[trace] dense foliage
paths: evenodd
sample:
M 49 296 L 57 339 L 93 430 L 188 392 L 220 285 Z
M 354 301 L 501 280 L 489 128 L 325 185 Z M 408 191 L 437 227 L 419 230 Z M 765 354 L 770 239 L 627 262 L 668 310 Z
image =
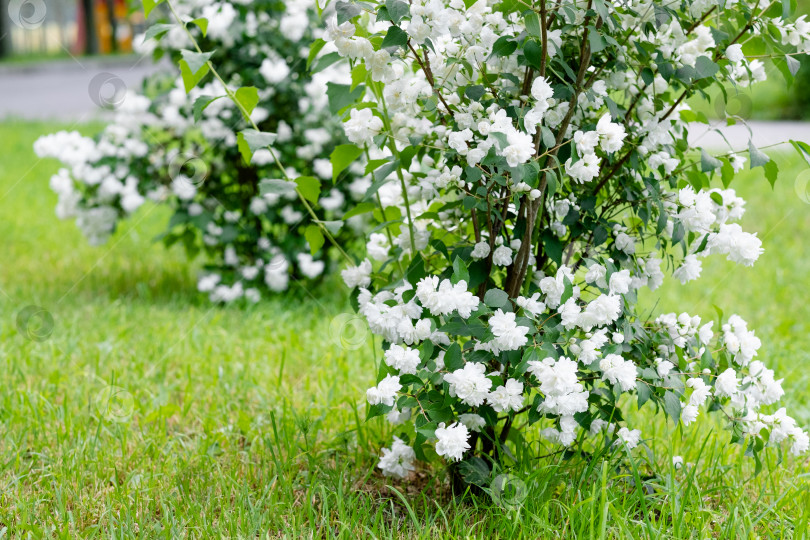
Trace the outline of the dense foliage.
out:
M 180 242 L 191 257 L 203 250 L 207 264 L 197 286 L 213 300 L 228 302 L 243 298 L 256 302 L 263 293 L 287 290 L 291 279 L 317 280 L 331 262 L 319 243 L 309 241 L 306 211 L 294 192 L 260 194 L 259 183 L 286 175 L 318 177 L 327 183 L 319 203 L 328 220 L 343 217 L 348 201 L 363 194 L 365 185 L 348 172 L 333 180 L 329 155 L 341 141 L 338 124 L 328 108 L 327 91 L 331 80 L 342 75 L 338 66 L 309 75 L 308 46 L 322 32 L 313 22 L 316 15 L 312 2 L 211 2 L 194 0 L 176 3 L 177 14 L 190 22 L 188 30 L 210 54 L 227 84 L 245 87 L 239 98 L 253 106 L 251 117 L 262 130 L 278 134 L 273 148 L 287 171 L 279 171 L 269 148 L 256 153 L 248 163 L 240 152 L 239 131 L 247 126 L 235 103 L 226 98 L 221 82 L 183 67 L 179 76 L 159 72 L 145 81 L 141 93 L 127 92 L 105 97 L 106 103 L 115 109 L 115 117 L 100 136 L 93 138 L 63 132 L 44 137 L 35 145 L 39 155 L 59 158 L 65 166 L 50 183 L 59 197 L 57 213 L 61 218 L 73 218 L 92 244 L 104 243 L 122 219 L 136 211 L 147 199 L 171 206 L 173 213 L 162 240 L 169 245 Z M 176 62 L 188 56 L 191 39 L 183 28 L 164 22 L 153 25 L 141 39 L 141 52 L 159 58 L 168 54 Z M 355 235 L 347 226 L 339 239 L 345 243 Z
M 633 449 L 644 441 L 644 426 L 629 423 L 628 411 L 651 407 L 688 427 L 706 410 L 726 417 L 731 441 L 744 444 L 755 458 L 766 445 L 786 444 L 794 454 L 808 450 L 808 435 L 776 404 L 783 394 L 781 382 L 756 354 L 762 343 L 738 315 L 707 322 L 685 312 L 651 318 L 637 307 L 640 288 L 656 289 L 669 276 L 686 283 L 700 277 L 702 257 L 720 254 L 741 265 L 752 266 L 763 251 L 760 239 L 739 227 L 745 202 L 728 186 L 745 163 L 762 168 L 771 183 L 779 171 L 774 161 L 752 145 L 746 153 L 715 155 L 691 148 L 686 139 L 693 122 L 703 120 L 684 104 L 689 97 L 730 82 L 744 87 L 765 79 L 765 62 L 774 61 L 788 78 L 798 69 L 794 56 L 810 43 L 810 26 L 790 19 L 790 3 L 743 2 L 549 1 L 520 2 L 388 0 L 384 2 L 338 3 L 325 40 L 351 63 L 352 80 L 365 91 L 345 112 L 346 137 L 370 153 L 385 227 L 368 237 L 368 259 L 342 273 L 349 286 L 358 288 L 358 309 L 385 344 L 377 385 L 366 392 L 372 415 L 384 414 L 397 427 L 393 445 L 384 451 L 379 465 L 385 474 L 407 477 L 415 458 L 444 457 L 472 482 L 506 461 L 530 458 L 515 451 L 528 446 L 536 456 L 564 448 L 595 452 Z M 711 180 L 720 177 L 724 188 L 711 188 Z

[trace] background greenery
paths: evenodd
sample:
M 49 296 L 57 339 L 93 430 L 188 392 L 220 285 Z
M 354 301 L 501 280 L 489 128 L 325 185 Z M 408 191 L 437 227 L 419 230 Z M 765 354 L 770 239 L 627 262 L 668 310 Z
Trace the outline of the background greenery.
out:
M 702 417 L 695 426 L 681 430 L 660 419 L 636 418 L 650 450 L 637 450 L 631 468 L 577 461 L 562 472 L 560 454 L 514 472 L 517 488 L 527 487 L 521 506 L 476 496 L 459 502 L 450 496 L 444 475 L 420 470 L 411 482 L 385 481 L 374 468 L 379 448 L 391 437 L 381 419 L 365 423 L 364 389 L 372 383 L 375 359 L 371 339 L 343 334 L 359 347 L 344 348 L 332 330 L 334 318 L 352 312 L 342 286 L 336 282 L 250 307 L 213 307 L 193 293 L 196 268 L 187 265 L 181 252 L 151 243 L 167 218 L 158 207 L 145 207 L 102 248 L 89 248 L 74 225 L 57 220 L 48 181 L 57 164 L 36 160 L 30 146 L 38 136 L 67 126 L 31 123 L 0 123 L 0 250 L 0 352 L 0 537 L 216 537 L 223 536 L 282 537 L 600 537 L 807 537 L 810 518 L 810 464 L 771 451 L 764 472 L 754 478 L 754 463 L 732 444 L 721 423 Z M 686 287 L 671 283 L 644 300 L 657 313 L 678 306 L 709 319 L 716 318 L 714 304 L 746 318 L 764 342 L 759 357 L 785 379 L 786 405 L 803 425 L 810 425 L 810 258 L 805 247 L 810 228 L 810 206 L 795 192 L 796 179 L 807 167 L 791 160 L 772 192 L 760 169 L 735 180 L 734 186 L 749 202 L 743 228 L 758 232 L 767 251 L 751 270 L 715 258 L 707 260 L 702 278 Z M 54 317 L 52 333 L 43 341 L 30 340 L 20 331 L 16 316 L 28 305 L 41 306 Z M 674 454 L 696 466 L 678 470 L 669 467 Z M 666 473 L 654 477 L 651 463 Z M 81 126 L 90 134 L 99 126 Z

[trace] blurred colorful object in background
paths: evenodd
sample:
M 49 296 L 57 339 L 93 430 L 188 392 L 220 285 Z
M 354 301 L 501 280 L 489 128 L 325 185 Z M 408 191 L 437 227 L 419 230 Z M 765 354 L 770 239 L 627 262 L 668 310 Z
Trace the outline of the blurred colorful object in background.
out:
M 43 0 L 0 0 L 0 57 L 47 57 L 71 54 L 103 54 L 132 52 L 132 36 L 143 29 L 145 21 L 141 13 L 130 9 L 126 0 L 54 0 L 47 3 Z

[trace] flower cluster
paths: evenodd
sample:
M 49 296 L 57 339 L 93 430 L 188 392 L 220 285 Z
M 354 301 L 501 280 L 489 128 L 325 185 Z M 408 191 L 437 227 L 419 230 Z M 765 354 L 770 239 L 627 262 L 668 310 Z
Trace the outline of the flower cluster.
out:
M 808 450 L 808 434 L 782 409 L 771 412 L 783 394 L 780 381 L 756 356 L 761 343 L 740 317 L 710 323 L 690 314 L 666 314 L 650 320 L 638 307 L 641 290 L 655 291 L 670 275 L 684 284 L 700 277 L 702 257 L 720 255 L 748 267 L 764 252 L 759 237 L 740 228 L 745 203 L 728 185 L 746 161 L 774 181 L 778 166 L 752 144 L 747 153 L 715 156 L 689 148 L 686 135 L 700 117 L 685 104 L 690 96 L 729 82 L 744 85 L 765 79 L 763 50 L 780 57 L 808 46 L 808 24 L 756 2 L 686 2 L 661 8 L 649 2 L 533 2 L 517 5 L 485 0 L 392 0 L 340 4 L 328 22 L 323 51 L 343 57 L 351 70 L 352 90 L 341 100 L 345 134 L 366 156 L 374 180 L 358 210 L 372 213 L 376 226 L 367 239 L 367 258 L 342 273 L 372 331 L 383 338 L 385 354 L 377 385 L 367 391 L 371 416 L 386 415 L 399 434 L 378 463 L 385 475 L 406 476 L 414 460 L 438 455 L 451 462 L 472 458 L 503 459 L 512 429 L 533 430 L 551 447 L 594 446 L 631 450 L 644 441 L 644 425 L 627 425 L 627 407 L 661 410 L 674 421 L 690 426 L 705 410 L 717 411 L 728 419 L 733 441 L 747 444 L 753 453 L 784 442 L 796 454 Z M 710 186 L 716 176 L 723 180 L 723 190 Z
M 58 194 L 57 215 L 64 219 L 73 218 L 91 243 L 104 243 L 119 223 L 148 200 L 167 205 L 174 211 L 162 239 L 168 245 L 182 243 L 190 257 L 204 251 L 207 260 L 197 288 L 216 302 L 258 301 L 263 294 L 287 290 L 292 279 L 317 280 L 327 271 L 330 261 L 325 248 L 310 243 L 305 235 L 307 213 L 294 190 L 262 192 L 262 183 L 284 177 L 312 176 L 323 183 L 316 205 L 325 220 L 340 220 L 351 201 L 363 195 L 370 182 L 362 179 L 363 169 L 359 164 L 337 176 L 328 157 L 342 139 L 326 98 L 333 80 L 342 79 L 344 66 L 327 66 L 312 76 L 308 64 L 309 45 L 322 31 L 316 22 L 315 3 L 307 0 L 280 3 L 264 0 L 249 3 L 205 0 L 186 0 L 172 4 L 188 29 L 207 50 L 217 50 L 211 58 L 227 84 L 254 88 L 255 103 L 250 117 L 263 130 L 277 134 L 273 147 L 254 152 L 248 164 L 242 156 L 239 133 L 246 125 L 236 104 L 226 98 L 221 82 L 210 77 L 189 89 L 189 72 L 179 76 L 160 72 L 144 81 L 141 93 L 130 92 L 117 104 L 113 120 L 97 138 L 62 132 L 41 138 L 34 147 L 39 155 L 58 158 L 65 166 L 51 179 L 51 187 Z M 193 44 L 182 25 L 157 24 L 137 40 L 143 53 L 185 59 Z M 355 220 L 342 229 L 340 238 L 344 243 L 354 237 Z M 280 172 L 273 153 L 286 170 Z M 205 27 L 191 21 L 207 20 Z

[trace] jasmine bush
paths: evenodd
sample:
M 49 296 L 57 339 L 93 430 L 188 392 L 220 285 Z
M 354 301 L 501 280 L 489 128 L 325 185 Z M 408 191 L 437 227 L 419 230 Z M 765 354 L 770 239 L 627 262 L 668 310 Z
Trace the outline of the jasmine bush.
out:
M 215 301 L 229 302 L 243 298 L 256 303 L 264 294 L 287 290 L 291 278 L 311 282 L 322 277 L 331 261 L 320 244 L 308 242 L 308 223 L 302 223 L 306 210 L 293 192 L 260 194 L 259 184 L 282 176 L 268 148 L 254 154 L 249 162 L 241 157 L 239 131 L 247 126 L 236 104 L 225 98 L 220 80 L 207 81 L 195 87 L 204 74 L 193 77 L 186 67 L 179 76 L 160 72 L 144 81 L 142 91 L 107 97 L 107 104 L 116 109 L 112 123 L 95 139 L 64 132 L 43 137 L 35 146 L 39 155 L 59 158 L 65 166 L 50 182 L 58 197 L 57 214 L 64 219 L 74 219 L 92 244 L 104 244 L 120 220 L 132 215 L 147 199 L 170 206 L 173 214 L 161 239 L 169 246 L 180 241 L 191 258 L 202 251 L 207 262 L 197 287 Z M 341 219 L 350 201 L 364 193 L 365 184 L 349 171 L 334 179 L 328 155 L 342 142 L 337 122 L 329 110 L 327 96 L 332 80 L 341 77 L 341 66 L 327 67 L 311 77 L 308 63 L 309 45 L 322 31 L 315 24 L 315 5 L 309 1 L 210 2 L 193 0 L 174 4 L 179 15 L 191 23 L 189 30 L 217 64 L 226 83 L 246 87 L 239 97 L 253 105 L 251 117 L 262 130 L 278 134 L 273 147 L 290 175 L 317 177 L 327 183 L 319 203 L 328 219 Z M 192 41 L 184 29 L 163 20 L 137 39 L 141 54 L 181 60 Z M 348 242 L 354 235 L 349 226 L 342 231 L 341 242 Z M 363 173 L 359 164 L 353 171 Z
M 362 156 L 373 181 L 347 216 L 370 214 L 365 258 L 341 272 L 372 332 L 382 338 L 384 351 L 375 386 L 366 391 L 370 417 L 385 415 L 397 433 L 390 448 L 383 449 L 379 467 L 386 476 L 407 477 L 417 460 L 447 460 L 460 478 L 473 483 L 487 482 L 500 467 L 553 452 L 622 453 L 644 444 L 644 426 L 628 423 L 628 411 L 646 406 L 687 427 L 709 410 L 725 418 L 732 442 L 744 444 L 757 461 L 765 446 L 784 446 L 796 455 L 808 451 L 808 434 L 779 406 L 783 382 L 757 357 L 761 342 L 737 315 L 710 322 L 684 312 L 651 317 L 639 309 L 638 291 L 657 288 L 668 278 L 687 283 L 699 277 L 703 257 L 717 254 L 748 267 L 763 253 L 761 240 L 738 225 L 746 204 L 729 186 L 743 166 L 763 167 L 768 181 L 776 181 L 778 165 L 751 143 L 747 152 L 716 155 L 688 146 L 687 135 L 702 118 L 685 104 L 687 98 L 730 81 L 744 87 L 766 78 L 765 62 L 773 62 L 790 78 L 810 40 L 810 29 L 802 20 L 792 21 L 790 2 L 654 2 L 431 0 L 386 2 L 337 2 L 326 15 L 327 33 L 311 45 L 310 58 L 320 59 L 314 70 L 343 58 L 350 74 L 328 94 L 331 109 L 340 114 L 349 144 L 330 154 L 334 174 Z M 317 224 L 313 238 L 334 240 L 335 224 L 318 217 L 320 184 L 291 176 L 264 185 L 264 193 L 295 192 Z M 209 70 L 219 77 L 209 52 L 184 51 L 180 64 L 195 81 Z M 241 134 L 246 155 L 261 151 L 276 139 L 253 124 Z M 253 110 L 236 89 L 224 89 L 247 119 Z M 802 156 L 810 153 L 808 145 L 793 143 Z M 193 24 L 173 11 L 182 28 Z M 711 188 L 715 176 L 724 188 Z

